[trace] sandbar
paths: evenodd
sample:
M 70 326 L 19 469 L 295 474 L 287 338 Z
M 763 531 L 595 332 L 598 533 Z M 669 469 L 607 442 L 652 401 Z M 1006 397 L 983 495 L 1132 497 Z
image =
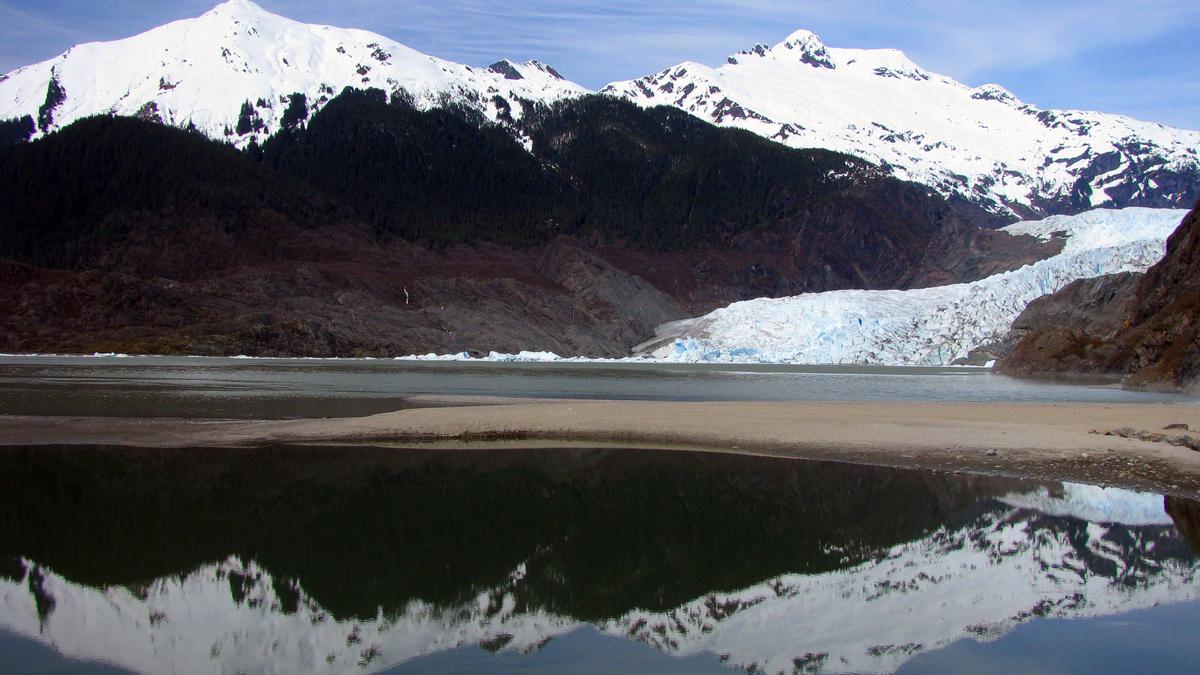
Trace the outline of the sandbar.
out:
M 819 402 L 684 402 L 464 399 L 458 402 L 443 400 L 440 405 L 354 418 L 259 421 L 191 420 L 148 418 L 0 416 L 0 445 L 20 446 L 79 444 L 154 447 L 250 447 L 268 445 L 319 445 L 370 444 L 402 447 L 468 447 L 540 445 L 614 445 L 636 448 L 671 448 L 777 456 L 1029 478 L 1075 481 L 1150 490 L 1193 499 L 1200 498 L 1200 452 L 1171 444 L 1104 434 L 1121 428 L 1200 439 L 1200 406 L 1187 404 Z M 1186 424 L 1192 431 L 1166 428 Z

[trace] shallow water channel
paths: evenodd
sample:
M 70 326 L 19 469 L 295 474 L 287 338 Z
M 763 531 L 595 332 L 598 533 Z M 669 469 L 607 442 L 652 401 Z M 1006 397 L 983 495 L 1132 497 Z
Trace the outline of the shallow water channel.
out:
M 43 446 L 0 448 L 0 672 L 728 672 L 1187 672 L 1200 656 L 1195 636 L 1200 624 L 1200 506 L 1156 495 L 1079 485 L 683 451 L 562 449 L 445 451 L 367 448 L 154 449 Z
M 360 416 L 432 403 L 419 397 L 477 396 L 686 401 L 890 400 L 895 401 L 1058 402 L 1167 402 L 1196 406 L 1199 400 L 1179 395 L 1126 391 L 1110 386 L 1014 379 L 981 368 L 620 363 L 425 362 L 357 359 L 251 359 L 245 358 L 0 356 L 0 414 L 153 417 L 267 418 Z

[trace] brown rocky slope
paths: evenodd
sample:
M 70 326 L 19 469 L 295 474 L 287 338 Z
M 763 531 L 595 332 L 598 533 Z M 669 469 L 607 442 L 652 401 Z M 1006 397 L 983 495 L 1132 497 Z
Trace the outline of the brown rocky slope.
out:
M 620 271 L 567 238 L 535 249 L 516 250 L 495 246 L 461 247 L 440 251 L 400 241 L 380 247 L 360 226 L 339 226 L 304 232 L 288 232 L 277 242 L 279 259 L 253 261 L 190 274 L 145 274 L 122 266 L 76 271 L 44 269 L 0 260 L 0 295 L 7 307 L 0 315 L 0 350 L 12 353 L 123 353 L 285 356 L 388 356 L 430 352 L 549 350 L 567 354 L 619 356 L 664 318 L 686 315 L 676 301 L 636 277 Z M 198 257 L 216 246 L 210 233 L 194 233 L 189 242 Z
M 655 253 L 635 247 L 561 236 L 544 245 L 519 248 L 483 243 L 443 248 L 402 241 L 380 242 L 362 225 L 345 224 L 306 229 L 267 224 L 268 219 L 237 236 L 202 222 L 168 232 L 136 232 L 85 269 L 47 269 L 0 258 L 0 353 L 105 353 L 344 357 L 401 355 L 432 352 L 545 350 L 567 355 L 618 357 L 653 334 L 658 324 L 703 313 L 737 300 L 842 286 L 818 277 L 823 269 L 790 251 L 762 246 L 699 246 L 693 250 Z M 1014 267 L 1050 253 L 1031 238 L 1003 237 L 989 264 Z

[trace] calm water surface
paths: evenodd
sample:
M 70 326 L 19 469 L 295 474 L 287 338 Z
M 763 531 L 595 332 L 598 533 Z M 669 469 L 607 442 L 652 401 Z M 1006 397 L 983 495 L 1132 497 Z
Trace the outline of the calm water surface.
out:
M 698 453 L 625 450 L 438 451 L 359 448 L 172 449 L 0 447 L 0 670 L 11 672 L 734 672 L 1190 672 L 1198 661 L 1200 506 L 1173 498 L 1079 485 Z
M 694 401 L 717 400 L 819 400 L 1176 402 L 1194 405 L 1198 400 L 1174 395 L 1124 391 L 1114 387 L 1038 382 L 1010 378 L 975 368 L 702 365 L 698 364 L 422 362 L 379 360 L 306 360 L 149 357 L 7 357 L 0 357 L 0 414 L 31 414 L 259 418 L 355 416 L 399 409 L 413 404 L 407 397 L 431 395 L 534 397 Z

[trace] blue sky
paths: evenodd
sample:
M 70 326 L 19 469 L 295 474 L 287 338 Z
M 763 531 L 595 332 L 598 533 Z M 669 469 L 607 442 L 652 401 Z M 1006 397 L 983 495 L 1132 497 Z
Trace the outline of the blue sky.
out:
M 594 89 L 608 82 L 648 74 L 688 59 L 718 66 L 727 55 L 761 42 L 774 44 L 799 27 L 812 30 L 834 47 L 892 47 L 902 49 L 918 64 L 972 85 L 999 82 L 1027 101 L 1043 106 L 1094 109 L 1200 130 L 1200 55 L 1195 44 L 1200 31 L 1200 3 L 1195 0 L 814 0 L 610 0 L 606 3 L 533 0 L 258 0 L 264 8 L 302 21 L 370 29 L 432 55 L 481 66 L 500 58 L 543 60 L 574 80 Z M 57 55 L 76 42 L 122 38 L 170 21 L 204 13 L 216 0 L 0 0 L 0 72 Z

